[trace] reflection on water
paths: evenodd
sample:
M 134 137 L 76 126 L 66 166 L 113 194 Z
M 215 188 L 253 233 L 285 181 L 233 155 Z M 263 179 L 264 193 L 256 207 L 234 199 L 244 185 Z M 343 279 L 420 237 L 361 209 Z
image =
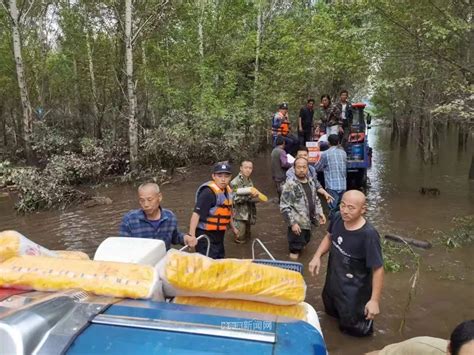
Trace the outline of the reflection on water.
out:
M 368 217 L 382 235 L 390 232 L 422 239 L 432 239 L 432 229 L 449 230 L 452 217 L 474 213 L 473 183 L 467 179 L 473 144 L 472 138 L 465 150 L 457 150 L 457 134 L 454 130 L 446 133 L 440 139 L 441 150 L 439 164 L 431 166 L 420 163 L 417 145 L 412 140 L 403 148 L 390 142 L 390 130 L 382 127 L 376 127 L 370 131 L 369 139 L 373 148 L 373 166 L 369 173 L 371 185 L 368 194 Z M 368 339 L 354 339 L 340 333 L 334 320 L 324 314 L 320 295 L 324 281 L 325 267 L 317 278 L 313 278 L 305 271 L 305 279 L 308 285 L 307 300 L 317 309 L 331 354 L 360 354 L 409 337 L 424 335 L 447 337 L 454 326 L 463 319 L 472 318 L 474 278 L 472 256 L 474 250 L 472 246 L 447 253 L 442 247 L 420 252 L 422 256 L 422 269 L 417 293 L 407 316 L 406 332 L 399 335 L 398 330 L 409 289 L 410 270 L 387 275 L 382 300 L 382 313 L 376 321 L 376 334 Z M 68 249 L 81 250 L 93 255 L 96 248 L 104 238 L 117 234 L 120 221 L 124 213 L 137 206 L 135 187 L 124 185 L 101 189 L 98 193 L 113 199 L 113 205 L 85 209 L 80 206 L 63 211 L 48 211 L 22 216 L 16 215 L 11 198 L 0 198 L 0 230 L 13 229 L 20 231 L 36 242 L 50 249 Z M 211 177 L 209 167 L 192 168 L 185 180 L 162 186 L 164 207 L 172 209 L 176 213 L 181 231 L 186 231 L 193 206 L 195 191 L 200 184 Z M 277 259 L 287 259 L 286 226 L 280 216 L 278 206 L 270 202 L 259 206 L 257 223 L 252 234 L 260 238 Z M 257 187 L 271 198 L 276 196 L 271 179 L 268 153 L 255 159 L 254 181 Z M 251 245 L 236 245 L 228 239 L 226 243 L 227 257 L 251 258 Z M 317 228 L 300 261 L 306 266 L 324 234 L 324 228 Z M 439 197 L 421 196 L 418 191 L 421 186 L 437 187 L 442 191 Z M 264 253 L 257 249 L 257 258 L 267 258 Z
M 371 185 L 368 195 L 368 207 L 369 215 L 373 223 L 387 232 L 396 230 L 412 232 L 418 229 L 445 229 L 453 217 L 474 213 L 474 184 L 467 179 L 471 160 L 473 143 L 471 140 L 465 150 L 461 151 L 457 150 L 457 132 L 453 129 L 440 136 L 439 164 L 427 165 L 421 162 L 417 144 L 412 141 L 405 147 L 400 147 L 397 142 L 392 144 L 390 138 L 391 129 L 378 127 L 370 132 L 369 139 L 373 148 L 373 166 L 369 173 Z M 442 193 L 436 197 L 420 195 L 419 188 L 423 187 L 437 187 Z

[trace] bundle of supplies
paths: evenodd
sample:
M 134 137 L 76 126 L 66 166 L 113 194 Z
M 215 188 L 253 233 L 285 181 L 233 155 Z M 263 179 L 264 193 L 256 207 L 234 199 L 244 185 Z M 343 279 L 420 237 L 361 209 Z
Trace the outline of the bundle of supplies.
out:
M 18 232 L 14 231 L 4 231 L 0 233 L 0 263 L 12 257 L 25 255 L 38 256 L 56 257 L 70 259 L 90 259 L 85 253 L 78 251 L 51 251 L 35 243 Z
M 161 293 L 161 284 L 158 280 L 158 273 L 152 266 L 126 263 L 73 259 L 67 260 L 42 256 L 33 256 L 25 255 L 10 258 L 0 264 L 0 287 L 8 287 L 42 291 L 54 291 L 78 288 L 99 295 L 118 297 L 141 298 L 145 299 L 153 297 L 155 292 Z
M 243 300 L 227 299 L 216 299 L 200 297 L 193 297 L 179 296 L 174 299 L 174 303 L 193 306 L 214 308 L 259 313 L 269 314 L 302 320 L 306 321 L 307 316 L 305 307 L 302 303 L 288 306 Z
M 256 264 L 250 260 L 228 259 L 215 260 L 199 254 L 190 254 L 174 250 L 170 250 L 163 261 L 165 266 L 160 267 L 160 277 L 165 288 L 165 294 L 169 296 L 195 296 L 215 298 L 236 299 L 268 303 L 280 305 L 295 305 L 305 300 L 306 286 L 302 275 L 297 272 L 265 265 Z

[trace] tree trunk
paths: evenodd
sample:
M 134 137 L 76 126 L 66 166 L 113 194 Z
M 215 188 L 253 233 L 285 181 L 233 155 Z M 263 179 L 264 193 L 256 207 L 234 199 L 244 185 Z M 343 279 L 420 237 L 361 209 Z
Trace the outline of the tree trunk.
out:
M 92 108 L 94 117 L 93 128 L 93 133 L 96 138 L 100 139 L 102 135 L 101 134 L 101 130 L 99 120 L 99 113 L 97 93 L 97 87 L 95 78 L 94 65 L 91 48 L 90 41 L 89 29 L 86 27 L 86 46 L 88 62 L 89 73 L 92 95 Z
M 128 110 L 129 132 L 130 165 L 132 172 L 136 172 L 138 159 L 138 125 L 136 117 L 136 101 L 135 90 L 133 80 L 133 55 L 132 32 L 132 0 L 125 0 L 125 54 L 126 70 L 127 88 Z
M 76 107 L 76 115 L 77 119 L 82 121 L 81 114 L 80 116 L 81 111 L 80 104 L 81 100 L 80 99 L 79 78 L 77 66 L 77 61 L 75 55 L 73 58 L 74 84 L 74 94 L 75 92 L 74 99 L 74 103 Z
M 258 1 L 258 5 L 257 26 L 256 38 L 255 59 L 254 79 L 253 100 L 253 106 L 254 110 L 256 109 L 257 105 L 257 91 L 259 71 L 260 48 L 261 44 L 262 19 L 261 1 Z
M 199 6 L 198 27 L 198 32 L 199 48 L 199 52 L 201 59 L 204 57 L 204 41 L 203 26 L 204 10 L 204 6 L 203 1 L 205 0 L 200 0 L 199 2 Z
M 23 144 L 25 151 L 27 162 L 30 164 L 34 163 L 35 159 L 31 147 L 32 123 L 33 121 L 31 104 L 29 98 L 27 85 L 24 73 L 24 68 L 21 50 L 22 49 L 19 27 L 19 14 L 16 2 L 16 0 L 9 0 L 9 9 L 12 22 L 12 33 L 14 57 L 15 59 L 18 84 L 20 92 L 23 118 L 22 123 L 22 132 Z
M 474 180 L 474 156 L 473 154 L 471 161 L 471 163 L 469 175 L 469 179 Z
M 8 145 L 7 124 L 6 120 L 7 122 L 6 116 L 2 113 L 4 113 L 4 109 L 3 105 L 0 105 L 0 112 L 1 126 L 3 134 L 3 146 L 6 148 Z

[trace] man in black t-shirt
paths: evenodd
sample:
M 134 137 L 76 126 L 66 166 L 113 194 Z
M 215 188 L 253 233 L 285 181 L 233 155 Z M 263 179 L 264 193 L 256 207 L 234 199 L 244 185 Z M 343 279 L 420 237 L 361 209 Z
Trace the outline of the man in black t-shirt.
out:
M 326 313 L 337 318 L 339 322 L 339 327 L 342 331 L 354 336 L 363 336 L 370 335 L 373 331 L 373 318 L 380 313 L 379 306 L 384 277 L 383 260 L 379 235 L 375 228 L 363 218 L 366 208 L 364 194 L 357 190 L 350 190 L 343 195 L 340 207 L 340 214 L 336 214 L 329 225 L 328 232 L 322 241 L 309 265 L 309 269 L 312 275 L 320 273 L 321 257 L 329 251 L 329 256 L 326 280 L 322 296 Z
M 309 99 L 305 107 L 301 108 L 298 119 L 298 131 L 300 140 L 300 144 L 304 146 L 307 141 L 312 141 L 313 129 L 314 103 L 314 99 Z
M 229 225 L 236 236 L 239 232 L 232 223 L 232 191 L 229 185 L 231 178 L 231 166 L 226 162 L 219 162 L 213 167 L 212 180 L 201 185 L 196 192 L 196 200 L 195 207 L 190 222 L 189 236 L 197 237 L 203 234 L 207 235 L 210 240 L 210 246 L 209 257 L 216 259 L 225 258 L 224 239 L 225 232 Z M 206 256 L 207 246 L 207 240 L 201 239 L 196 246 L 196 251 Z

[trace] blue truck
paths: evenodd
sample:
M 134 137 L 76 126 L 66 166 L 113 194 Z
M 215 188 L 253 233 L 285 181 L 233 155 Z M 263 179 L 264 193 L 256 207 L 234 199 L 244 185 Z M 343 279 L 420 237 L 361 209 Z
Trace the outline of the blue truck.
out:
M 367 104 L 363 103 L 352 103 L 353 116 L 349 123 L 347 141 L 343 144 L 347 154 L 347 171 L 348 189 L 353 188 L 357 189 L 366 187 L 368 182 L 367 175 L 367 170 L 371 167 L 372 161 L 372 149 L 369 144 L 368 135 L 368 129 L 370 129 L 371 119 L 370 114 L 365 115 L 364 110 Z

